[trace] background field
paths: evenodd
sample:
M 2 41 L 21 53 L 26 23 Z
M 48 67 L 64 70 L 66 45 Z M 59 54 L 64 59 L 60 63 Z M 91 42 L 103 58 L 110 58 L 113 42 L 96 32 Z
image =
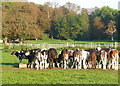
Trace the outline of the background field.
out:
M 78 69 L 80 70 L 72 69 L 66 69 L 58 68 L 48 69 L 40 70 L 25 68 L 18 68 L 18 62 L 19 62 L 16 56 L 14 56 L 10 55 L 11 51 L 13 51 L 14 50 L 4 49 L 2 52 L 2 84 L 118 84 L 118 71 L 112 70 L 92 69 Z M 58 51 L 58 52 L 64 48 L 60 48 L 56 50 Z M 28 61 L 24 60 L 23 59 L 23 63 L 25 63 Z M 72 49 L 74 48 L 68 47 L 68 49 Z
M 97 40 L 93 41 L 81 41 L 67 40 L 62 40 L 54 39 L 46 38 L 48 39 L 40 40 L 25 40 L 24 43 L 27 44 L 35 44 L 48 43 L 92 43 L 90 42 L 94 43 L 98 43 L 103 44 L 101 43 L 105 44 L 110 43 L 114 43 L 115 41 L 114 39 L 114 41 L 108 40 L 101 40 L 95 41 Z M 116 42 L 120 43 L 119 41 L 116 41 Z

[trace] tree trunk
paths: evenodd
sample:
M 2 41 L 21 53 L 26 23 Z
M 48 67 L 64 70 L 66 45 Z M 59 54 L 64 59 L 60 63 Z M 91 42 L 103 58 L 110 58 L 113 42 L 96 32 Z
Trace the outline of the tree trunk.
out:
M 113 40 L 113 35 L 112 35 L 111 39 L 113 42 L 114 38 Z

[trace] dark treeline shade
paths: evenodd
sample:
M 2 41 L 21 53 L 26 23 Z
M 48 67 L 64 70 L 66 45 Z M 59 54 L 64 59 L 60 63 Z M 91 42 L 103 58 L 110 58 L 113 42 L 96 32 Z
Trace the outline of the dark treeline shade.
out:
M 120 11 L 118 11 L 118 13 L 117 24 L 118 36 L 118 40 L 120 40 Z
M 69 2 L 64 5 L 65 6 L 60 6 L 59 4 L 55 4 L 50 2 L 46 2 L 44 5 L 40 5 L 32 3 L 24 2 L 6 2 L 2 3 L 2 36 L 3 38 L 14 39 L 45 39 L 46 33 L 49 39 L 49 37 L 51 38 L 65 40 L 90 40 L 120 40 L 120 36 L 118 35 L 120 32 L 119 28 L 120 16 L 120 12 L 118 12 L 118 10 L 113 9 L 107 6 L 105 6 L 101 8 L 97 8 L 97 7 L 89 9 L 82 8 L 79 6 L 75 4 Z M 54 6 L 54 8 L 51 7 Z

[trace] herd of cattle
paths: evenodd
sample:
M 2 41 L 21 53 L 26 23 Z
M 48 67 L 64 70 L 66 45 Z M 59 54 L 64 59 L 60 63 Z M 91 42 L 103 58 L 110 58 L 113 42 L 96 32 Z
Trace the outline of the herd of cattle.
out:
M 36 49 L 28 50 L 14 51 L 10 54 L 12 55 L 16 55 L 18 58 L 20 62 L 21 63 L 22 63 L 22 59 L 28 59 L 28 61 L 29 67 L 33 68 L 35 67 L 38 69 L 36 70 L 41 69 L 56 67 L 61 67 L 65 69 L 70 68 L 74 68 L 78 69 L 85 68 L 83 69 L 90 68 L 99 68 L 108 69 L 106 68 L 110 69 L 111 68 L 115 70 L 118 70 L 118 66 L 119 62 L 118 63 L 119 55 L 119 50 L 116 49 L 104 48 L 97 47 L 96 49 L 90 49 L 86 50 L 82 49 L 76 49 L 72 50 L 64 49 L 58 54 L 56 49 L 52 48 L 48 49 L 49 50 L 45 49 Z

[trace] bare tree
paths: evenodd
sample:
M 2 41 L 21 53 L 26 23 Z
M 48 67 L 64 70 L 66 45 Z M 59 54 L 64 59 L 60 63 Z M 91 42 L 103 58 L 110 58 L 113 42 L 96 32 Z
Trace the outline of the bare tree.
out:
M 43 4 L 45 5 L 48 17 L 49 25 L 49 29 L 51 38 L 53 39 L 52 32 L 51 27 L 50 29 L 51 23 L 51 16 L 53 11 L 52 8 L 53 3 L 51 2 L 47 2 Z
M 80 13 L 81 7 L 80 6 L 70 2 L 68 2 L 63 6 L 66 8 L 70 11 L 73 11 L 77 13 Z

